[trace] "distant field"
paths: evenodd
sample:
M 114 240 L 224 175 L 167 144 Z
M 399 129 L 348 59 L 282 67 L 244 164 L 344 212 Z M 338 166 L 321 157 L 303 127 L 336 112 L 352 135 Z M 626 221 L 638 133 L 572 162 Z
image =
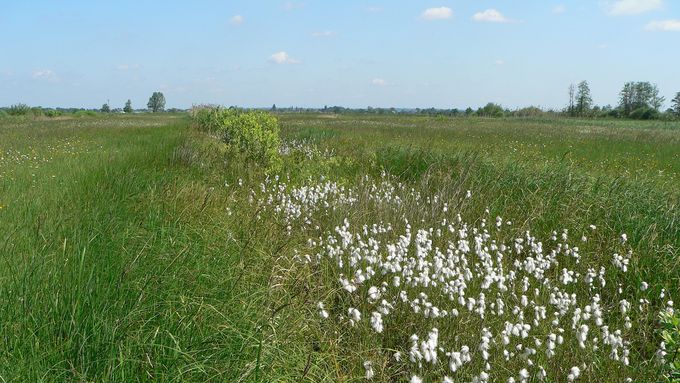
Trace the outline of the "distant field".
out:
M 656 362 L 660 341 L 658 314 L 680 299 L 680 123 L 558 119 L 554 120 L 298 114 L 278 114 L 281 130 L 281 167 L 268 168 L 249 162 L 212 137 L 191 128 L 190 116 L 161 114 L 48 119 L 0 118 L 0 382 L 127 382 L 131 381 L 300 382 L 407 382 L 418 376 L 425 382 L 460 381 L 532 381 L 580 381 L 655 382 L 664 373 Z
M 462 118 L 415 116 L 327 115 L 308 115 L 284 114 L 279 116 L 285 129 L 283 133 L 295 137 L 312 139 L 334 137 L 333 146 L 336 142 L 352 144 L 336 149 L 372 152 L 386 147 L 403 146 L 423 149 L 436 154 L 471 152 L 479 153 L 496 162 L 510 161 L 534 165 L 538 167 L 559 163 L 573 165 L 581 172 L 596 176 L 606 174 L 616 176 L 653 178 L 678 185 L 680 174 L 680 122 L 613 120 Z

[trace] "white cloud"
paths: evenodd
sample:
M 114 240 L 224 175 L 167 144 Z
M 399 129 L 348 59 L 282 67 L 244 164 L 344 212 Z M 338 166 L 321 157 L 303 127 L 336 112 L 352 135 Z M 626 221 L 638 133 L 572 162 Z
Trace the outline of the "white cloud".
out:
M 602 43 L 603 44 L 599 44 L 598 47 L 600 49 L 606 49 L 608 48 L 608 44 Z
M 370 6 L 366 8 L 367 13 L 368 12 L 375 13 L 383 11 L 383 8 L 379 6 Z
M 421 19 L 426 20 L 435 20 L 448 19 L 452 17 L 453 13 L 451 9 L 447 7 L 440 7 L 436 8 L 429 8 L 424 11 L 421 15 Z
M 331 37 L 336 35 L 336 33 L 332 31 L 328 31 L 328 30 L 326 31 L 319 31 L 311 33 L 312 37 L 322 38 L 323 37 Z
M 663 20 L 661 21 L 651 21 L 645 26 L 645 30 L 650 31 L 680 31 L 680 20 Z
M 554 14 L 560 14 L 565 13 L 567 9 L 565 5 L 564 4 L 560 4 L 553 7 L 552 12 Z
M 503 65 L 505 63 L 504 60 L 499 59 L 495 61 L 495 64 L 498 65 Z
M 506 18 L 502 13 L 495 9 L 488 9 L 484 11 L 473 14 L 473 20 L 480 22 L 486 22 L 503 23 L 512 22 L 513 20 Z
M 294 59 L 289 56 L 287 52 L 283 51 L 272 54 L 270 57 L 270 61 L 271 61 L 277 64 L 297 64 L 301 63 L 301 61 Z
M 139 64 L 121 64 L 116 67 L 117 70 L 122 71 L 135 70 L 141 68 L 141 65 Z
M 51 82 L 55 82 L 59 81 L 59 77 L 57 75 L 54 71 L 49 69 L 44 69 L 46 70 L 38 70 L 33 72 L 32 77 L 34 79 L 39 80 L 43 80 Z
M 305 5 L 304 4 L 300 2 L 288 1 L 284 3 L 283 8 L 284 10 L 289 11 L 290 11 L 301 8 Z
M 387 84 L 387 83 L 384 79 L 380 78 L 375 78 L 371 80 L 371 84 L 375 86 L 386 86 Z
M 657 10 L 663 7 L 663 0 L 617 0 L 612 3 L 608 2 L 606 3 L 607 11 L 610 15 L 633 15 L 655 10 Z
M 231 25 L 238 26 L 242 24 L 243 24 L 244 20 L 245 20 L 243 16 L 241 15 L 235 15 L 229 19 L 229 22 Z

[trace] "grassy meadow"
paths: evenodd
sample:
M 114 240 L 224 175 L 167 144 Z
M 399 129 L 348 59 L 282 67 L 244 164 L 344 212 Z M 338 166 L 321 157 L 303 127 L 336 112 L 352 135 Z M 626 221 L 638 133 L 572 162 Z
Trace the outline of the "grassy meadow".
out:
M 193 381 L 238 382 L 469 382 L 662 381 L 658 312 L 671 310 L 680 299 L 680 123 L 654 121 L 451 118 L 447 117 L 292 114 L 277 114 L 281 131 L 280 163 L 273 168 L 256 164 L 197 128 L 184 113 L 42 119 L 0 117 L 0 382 L 63 382 Z

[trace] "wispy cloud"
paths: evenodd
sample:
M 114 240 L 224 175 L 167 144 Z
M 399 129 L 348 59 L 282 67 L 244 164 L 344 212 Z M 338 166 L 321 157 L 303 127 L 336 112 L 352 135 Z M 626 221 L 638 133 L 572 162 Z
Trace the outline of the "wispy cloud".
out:
M 625 15 L 633 15 L 661 9 L 664 5 L 663 0 L 618 0 L 613 2 L 609 1 L 604 4 L 608 14 L 616 16 Z
M 487 10 L 480 12 L 475 13 L 473 16 L 473 20 L 480 22 L 506 23 L 513 22 L 517 21 L 505 17 L 502 13 L 495 9 L 487 9 Z
M 421 19 L 426 20 L 440 20 L 452 18 L 453 12 L 450 8 L 442 6 L 444 7 L 430 8 L 426 9 L 421 15 Z
M 288 1 L 284 3 L 283 8 L 284 10 L 289 11 L 290 11 L 304 7 L 304 3 L 291 1 Z
M 503 61 L 505 60 L 499 59 L 495 61 L 495 64 L 498 65 L 502 65 L 506 62 Z
M 369 12 L 374 13 L 381 12 L 383 11 L 383 7 L 377 6 L 368 6 L 367 8 L 366 6 L 366 11 Z
M 232 25 L 237 26 L 242 25 L 245 20 L 243 16 L 241 15 L 235 15 L 229 19 L 229 23 Z
M 126 71 L 140 69 L 142 65 L 138 64 L 119 64 L 116 68 L 117 70 L 122 71 Z
M 659 21 L 651 21 L 645 26 L 645 30 L 650 31 L 669 31 L 680 32 L 680 20 L 663 20 Z
M 271 55 L 269 60 L 277 64 L 297 64 L 301 63 L 301 61 L 290 57 L 288 53 L 284 51 L 280 51 L 282 52 L 278 52 Z
M 332 37 L 336 35 L 337 34 L 333 31 L 325 30 L 327 31 L 320 31 L 312 32 L 311 35 L 312 37 L 321 38 L 328 37 Z
M 384 79 L 380 78 L 375 78 L 371 80 L 371 83 L 372 85 L 382 87 L 387 85 L 387 83 Z
M 42 70 L 38 70 L 33 72 L 32 77 L 33 79 L 51 82 L 56 82 L 61 81 L 59 77 L 53 70 L 49 69 L 44 69 Z
M 566 6 L 564 4 L 560 4 L 553 7 L 552 12 L 554 14 L 561 14 L 566 12 L 567 10 Z

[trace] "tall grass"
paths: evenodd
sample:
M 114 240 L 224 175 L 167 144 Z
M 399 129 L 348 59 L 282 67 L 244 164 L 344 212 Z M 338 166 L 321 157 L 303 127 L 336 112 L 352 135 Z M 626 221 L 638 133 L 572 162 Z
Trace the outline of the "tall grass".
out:
M 317 302 L 323 299 L 334 319 L 352 304 L 366 311 L 365 303 L 340 294 L 334 269 L 301 264 L 299 258 L 310 252 L 309 239 L 324 237 L 348 218 L 354 227 L 381 222 L 401 227 L 404 215 L 415 225 L 431 225 L 446 216 L 443 205 L 474 226 L 499 215 L 514 224 L 499 239 L 512 239 L 528 230 L 538 238 L 549 238 L 554 230 L 568 229 L 575 239 L 592 223 L 598 227 L 584 246 L 594 264 L 611 264 L 612 240 L 626 232 L 635 267 L 619 279 L 630 295 L 642 280 L 649 283 L 648 297 L 657 297 L 664 287 L 668 298 L 680 300 L 680 211 L 678 207 L 676 146 L 680 132 L 651 124 L 605 126 L 609 122 L 413 118 L 409 117 L 320 117 L 305 115 L 280 117 L 284 141 L 298 140 L 282 154 L 283 164 L 277 174 L 228 149 L 224 143 L 189 128 L 186 116 L 106 116 L 48 121 L 2 119 L 0 131 L 0 378 L 11 382 L 36 381 L 361 381 L 365 375 L 364 360 L 372 360 L 377 374 L 373 381 L 403 381 L 415 372 L 389 358 L 414 332 L 427 335 L 426 321 L 411 321 L 408 315 L 386 323 L 387 336 L 379 342 L 368 326 L 349 327 L 343 322 L 321 322 Z M 330 205 L 310 212 L 310 225 L 300 219 L 289 222 L 259 199 L 266 196 L 261 185 L 286 185 L 287 190 L 328 182 L 357 193 L 355 205 Z M 656 299 L 647 314 L 636 316 L 632 354 L 636 362 L 652 360 L 659 341 L 657 312 L 664 303 Z M 388 209 L 370 202 L 376 193 L 367 186 L 384 178 L 422 195 L 421 203 L 405 197 L 400 209 Z M 601 359 L 600 369 L 584 370 L 584 376 L 649 381 L 660 371 L 651 363 L 620 369 Z M 561 372 L 573 366 L 570 357 L 553 360 L 552 370 Z M 567 374 L 552 377 L 561 382 Z

